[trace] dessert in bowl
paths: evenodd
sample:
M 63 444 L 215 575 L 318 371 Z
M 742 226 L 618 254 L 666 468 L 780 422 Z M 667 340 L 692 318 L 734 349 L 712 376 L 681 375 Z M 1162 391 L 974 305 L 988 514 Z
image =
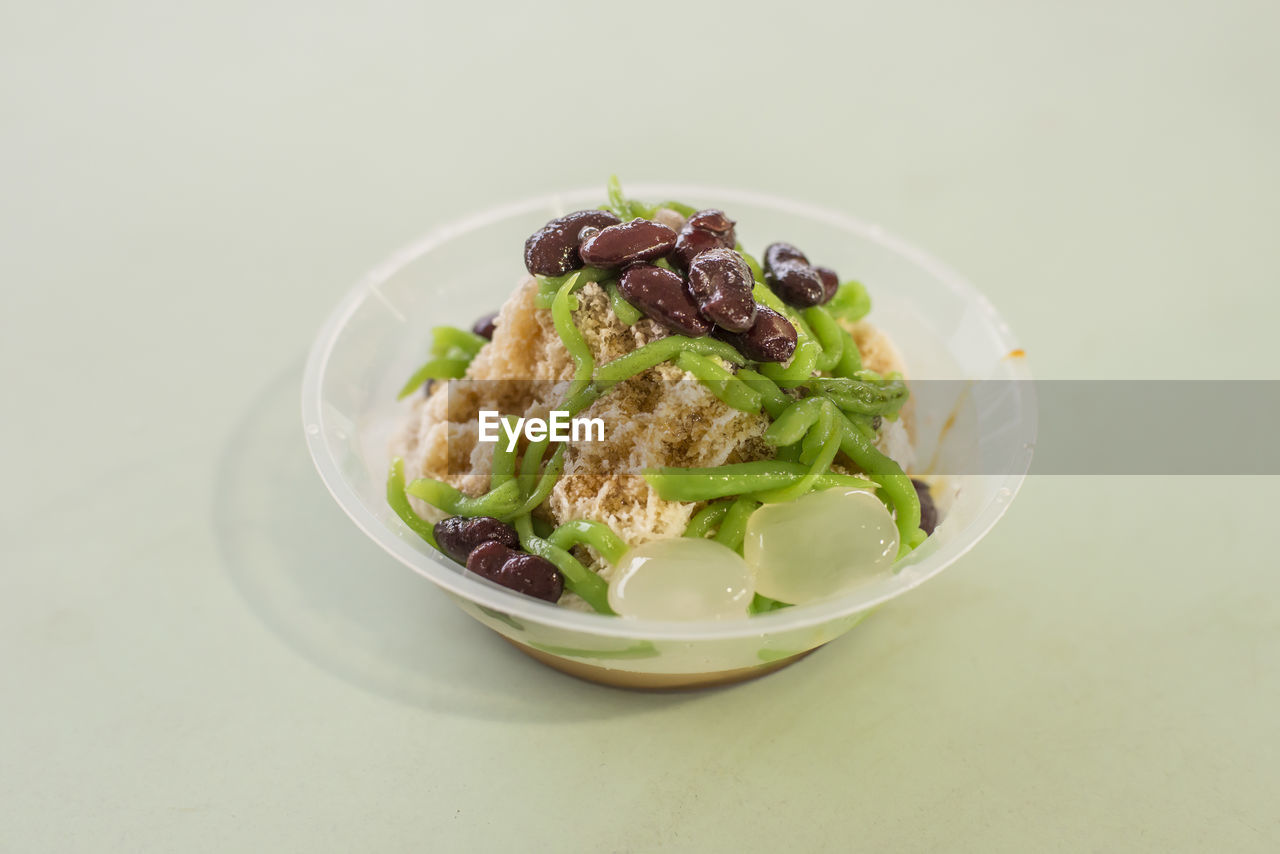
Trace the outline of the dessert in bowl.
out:
M 320 474 L 345 511 L 383 548 L 452 594 L 464 610 L 536 657 L 570 672 L 615 684 L 674 686 L 725 681 L 766 672 L 844 633 L 876 605 L 921 583 L 965 553 L 999 518 L 1022 482 L 1034 437 L 1034 403 L 1028 383 L 1011 383 L 996 407 L 936 394 L 916 400 L 911 385 L 922 380 L 1019 380 L 1028 372 L 1008 329 L 982 295 L 918 251 L 845 215 L 754 194 L 694 187 L 639 187 L 625 197 L 614 183 L 608 194 L 584 191 L 506 206 L 438 229 L 372 272 L 337 308 L 312 348 L 303 390 L 304 426 Z M 982 437 L 1011 432 L 1018 438 L 992 449 Z

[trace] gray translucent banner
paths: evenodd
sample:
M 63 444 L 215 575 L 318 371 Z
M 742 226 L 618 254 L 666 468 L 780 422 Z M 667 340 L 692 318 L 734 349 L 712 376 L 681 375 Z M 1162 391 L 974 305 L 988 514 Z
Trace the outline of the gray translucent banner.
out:
M 1204 380 L 1012 381 L 917 380 L 909 383 L 910 397 L 898 415 L 876 419 L 869 413 L 885 399 L 873 382 L 863 389 L 865 404 L 841 398 L 846 413 L 861 421 L 864 435 L 915 473 L 946 475 L 1054 474 L 1089 475 L 1280 475 L 1280 451 L 1275 434 L 1280 417 L 1280 381 Z M 652 465 L 703 465 L 767 455 L 759 436 L 769 422 L 721 405 L 705 384 L 687 380 L 628 382 L 610 389 L 579 416 L 601 418 L 605 442 L 573 453 L 580 460 L 568 473 L 580 475 L 639 474 Z M 447 460 L 447 474 L 467 474 L 492 454 L 491 447 L 477 449 L 481 410 L 546 418 L 550 409 L 560 408 L 570 391 L 568 384 L 545 381 L 466 381 L 451 381 L 448 390 L 424 406 L 427 419 L 436 422 L 446 411 L 451 427 L 436 430 L 434 454 Z M 797 399 L 818 393 L 816 389 L 790 392 Z M 910 436 L 909 449 L 903 450 L 902 437 Z M 519 439 L 517 455 L 527 441 Z

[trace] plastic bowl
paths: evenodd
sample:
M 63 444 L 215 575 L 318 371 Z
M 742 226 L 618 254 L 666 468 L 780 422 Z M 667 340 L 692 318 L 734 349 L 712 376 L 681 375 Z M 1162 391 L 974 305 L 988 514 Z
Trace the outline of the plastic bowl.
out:
M 915 414 L 916 445 L 921 460 L 948 458 L 950 471 L 988 472 L 952 476 L 943 522 L 927 543 L 898 564 L 894 573 L 831 599 L 735 621 L 664 622 L 618 618 L 570 611 L 514 593 L 466 573 L 407 529 L 388 507 L 384 496 L 389 436 L 408 408 L 395 400 L 398 386 L 424 359 L 432 325 L 470 325 L 473 319 L 500 306 L 523 274 L 521 249 L 527 236 L 555 215 L 601 203 L 602 192 L 592 188 L 505 205 L 435 229 L 373 270 L 343 299 L 321 329 L 309 356 L 301 394 L 305 438 L 324 484 L 351 519 L 383 549 L 450 594 L 466 612 L 546 664 L 598 681 L 631 686 L 672 687 L 732 681 L 768 672 L 845 633 L 876 606 L 914 588 L 959 559 L 997 522 L 1017 493 L 1030 462 L 1036 427 L 1034 394 L 1029 382 L 1000 383 L 1004 393 L 974 401 L 930 393 Z M 1013 335 L 989 302 L 973 287 L 923 253 L 878 228 L 834 211 L 753 193 L 694 186 L 636 186 L 628 189 L 639 199 L 676 198 L 729 210 L 746 245 L 758 248 L 778 238 L 801 245 L 811 257 L 867 284 L 873 299 L 872 321 L 891 334 L 905 356 L 911 379 L 1026 380 L 1030 374 Z

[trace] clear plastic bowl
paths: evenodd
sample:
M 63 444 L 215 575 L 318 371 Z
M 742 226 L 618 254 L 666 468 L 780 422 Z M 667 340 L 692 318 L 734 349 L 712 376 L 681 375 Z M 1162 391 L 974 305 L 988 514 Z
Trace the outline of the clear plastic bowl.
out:
M 555 215 L 601 203 L 601 190 L 589 189 L 518 202 L 464 218 L 429 233 L 375 268 L 343 299 L 321 329 L 309 356 L 301 394 L 306 441 L 323 482 L 349 517 L 383 549 L 450 594 L 466 612 L 544 662 L 601 681 L 635 685 L 670 686 L 730 681 L 777 667 L 845 633 L 876 606 L 923 583 L 960 558 L 997 522 L 1017 493 L 1030 462 L 1036 427 L 1034 394 L 1029 381 L 1001 384 L 1007 391 L 978 405 L 933 394 L 914 416 L 919 459 L 948 459 L 948 470 L 995 472 L 952 476 L 943 522 L 928 542 L 897 565 L 895 573 L 830 599 L 735 621 L 668 622 L 627 619 L 571 611 L 514 593 L 466 573 L 407 529 L 384 501 L 389 436 L 409 407 L 395 400 L 399 385 L 424 359 L 432 325 L 470 325 L 474 318 L 498 308 L 524 273 L 521 250 L 527 236 Z M 867 284 L 873 300 L 872 322 L 889 333 L 905 356 L 911 379 L 1024 380 L 1031 377 L 1013 336 L 992 305 L 976 289 L 920 251 L 876 227 L 837 212 L 754 193 L 695 186 L 629 186 L 637 199 L 674 198 L 725 209 L 739 222 L 739 236 L 749 248 L 782 239 L 802 246 L 809 256 Z

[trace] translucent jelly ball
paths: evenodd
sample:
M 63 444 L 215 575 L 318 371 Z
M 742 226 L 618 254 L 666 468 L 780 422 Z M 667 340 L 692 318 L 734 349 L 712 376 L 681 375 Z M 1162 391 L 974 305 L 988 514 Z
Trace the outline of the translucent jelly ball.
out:
M 744 550 L 747 563 L 755 572 L 756 591 L 762 595 L 792 604 L 812 602 L 851 588 L 891 568 L 897 554 L 900 539 L 890 512 L 870 491 L 832 489 L 806 495 L 794 501 L 765 505 L 752 514 L 748 522 Z
M 608 603 L 620 616 L 667 620 L 724 619 L 745 618 L 754 595 L 752 572 L 745 561 L 734 551 L 709 539 L 675 538 L 654 541 L 628 550 L 609 587 Z

